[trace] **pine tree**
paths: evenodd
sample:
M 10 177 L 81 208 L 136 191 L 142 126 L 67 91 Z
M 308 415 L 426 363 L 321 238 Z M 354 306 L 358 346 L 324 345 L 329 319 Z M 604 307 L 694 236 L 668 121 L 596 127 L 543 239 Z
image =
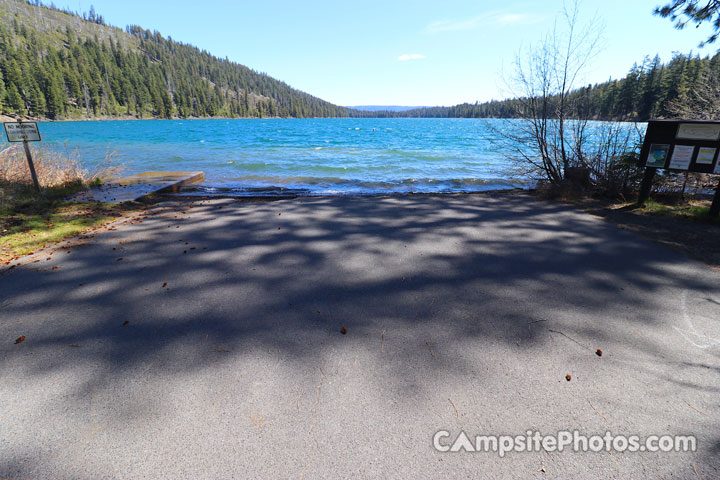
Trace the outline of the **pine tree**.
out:
M 5 102 L 6 91 L 5 84 L 3 78 L 2 69 L 0 69 L 0 112 L 4 111 L 3 110 L 3 105 Z
M 675 23 L 676 28 L 681 29 L 691 22 L 696 24 L 696 26 L 707 21 L 712 24 L 714 31 L 706 40 L 700 43 L 700 46 L 714 42 L 720 34 L 720 0 L 673 0 L 664 6 L 655 9 L 655 13 L 663 17 L 668 17 Z
M 9 109 L 9 113 L 15 113 L 22 114 L 26 113 L 25 110 L 25 105 L 24 101 L 15 84 L 11 84 L 7 87 L 6 98 L 7 106 Z
M 66 100 L 67 97 L 62 86 L 61 80 L 62 76 L 58 75 L 50 75 L 46 80 L 45 90 L 46 92 L 46 102 L 47 116 L 51 119 L 55 119 L 63 117 L 65 114 Z
M 645 119 L 654 118 L 657 114 L 657 99 L 659 91 L 662 74 L 662 66 L 660 58 L 657 54 L 650 64 L 644 76 L 641 88 L 638 111 L 638 117 Z

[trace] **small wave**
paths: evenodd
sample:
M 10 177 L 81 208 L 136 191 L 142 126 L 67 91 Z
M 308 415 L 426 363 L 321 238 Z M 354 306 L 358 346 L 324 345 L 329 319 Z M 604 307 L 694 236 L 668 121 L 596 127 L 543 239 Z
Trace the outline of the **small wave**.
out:
M 287 177 L 253 175 L 228 180 L 225 184 L 219 186 L 201 185 L 185 187 L 181 193 L 185 195 L 259 196 L 287 196 L 354 195 L 402 194 L 425 193 L 473 193 L 494 190 L 508 190 L 527 186 L 501 178 L 493 179 L 461 178 L 442 179 L 424 178 L 409 178 L 386 181 L 355 180 L 338 177 Z
M 308 196 L 314 195 L 311 191 L 306 189 L 296 189 L 280 187 L 249 187 L 245 188 L 231 187 L 215 187 L 199 185 L 195 186 L 183 187 L 179 193 L 180 195 L 201 196 L 226 196 L 249 197 L 258 197 L 262 196 L 283 197 Z

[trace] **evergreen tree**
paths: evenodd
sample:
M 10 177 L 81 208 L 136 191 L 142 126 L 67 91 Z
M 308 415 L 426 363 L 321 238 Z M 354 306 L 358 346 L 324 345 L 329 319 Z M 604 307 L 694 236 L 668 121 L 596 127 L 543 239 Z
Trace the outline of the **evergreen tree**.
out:
M 84 19 L 102 26 L 88 29 L 94 33 L 90 36 L 68 25 L 58 28 L 59 35 L 38 30 L 33 19 L 39 17 L 31 9 L 59 10 L 53 6 L 43 6 L 34 0 L 25 5 L 22 0 L 16 0 L 20 8 L 6 17 L 0 17 L 0 88 L 5 91 L 0 97 L 0 111 L 16 111 L 51 118 L 78 115 L 115 115 L 120 113 L 167 118 L 177 115 L 185 117 L 224 116 L 290 115 L 289 105 L 294 102 L 298 105 L 297 114 L 301 116 L 308 112 L 314 116 L 346 116 L 355 113 L 293 89 L 284 83 L 225 59 L 219 59 L 206 52 L 136 26 L 128 26 L 125 31 L 105 26 L 102 17 L 92 7 Z M 63 11 L 70 19 L 75 14 Z
M 5 112 L 22 114 L 26 113 L 24 101 L 15 84 L 11 84 L 7 87 L 6 98 L 6 105 L 8 110 L 4 110 Z
M 638 111 L 638 118 L 652 118 L 656 116 L 658 107 L 657 102 L 657 98 L 660 91 L 660 83 L 662 79 L 662 64 L 659 56 L 657 54 L 650 64 L 644 75 L 643 81 L 640 92 Z
M 51 75 L 47 78 L 45 87 L 46 95 L 46 113 L 49 118 L 52 119 L 62 118 L 65 114 L 65 109 L 66 95 L 62 87 L 61 80 L 62 76 L 55 75 Z
M 0 68 L 0 111 L 3 111 L 3 107 L 6 100 L 5 98 L 6 94 L 6 90 L 5 85 L 3 79 L 2 71 Z
M 664 6 L 655 9 L 655 13 L 663 17 L 669 17 L 675 24 L 676 28 L 683 29 L 687 24 L 691 22 L 697 25 L 706 22 L 711 22 L 715 32 L 699 45 L 701 46 L 714 42 L 720 34 L 720 0 L 674 0 Z

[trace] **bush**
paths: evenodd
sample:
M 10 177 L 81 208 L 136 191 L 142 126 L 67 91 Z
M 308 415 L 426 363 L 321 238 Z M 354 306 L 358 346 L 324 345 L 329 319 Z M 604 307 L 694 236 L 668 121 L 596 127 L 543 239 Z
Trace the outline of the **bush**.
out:
M 118 177 L 123 168 L 114 162 L 114 153 L 108 153 L 99 167 L 91 171 L 84 168 L 78 150 L 68 151 L 59 151 L 44 147 L 32 147 L 33 161 L 40 185 L 44 189 L 62 193 L 66 191 L 71 192 Z M 23 147 L 19 145 L 13 145 L 0 151 L 0 208 L 4 210 L 10 208 L 23 198 L 31 194 L 33 184 Z

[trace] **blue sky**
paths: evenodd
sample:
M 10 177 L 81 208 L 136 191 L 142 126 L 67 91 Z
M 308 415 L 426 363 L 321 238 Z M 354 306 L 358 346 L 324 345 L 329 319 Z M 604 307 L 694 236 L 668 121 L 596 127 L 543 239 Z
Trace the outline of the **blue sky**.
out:
M 502 98 L 508 95 L 501 77 L 510 71 L 518 49 L 534 45 L 550 30 L 563 4 L 563 0 L 506 0 L 502 2 L 478 0 L 351 1 L 247 0 L 237 1 L 205 0 L 201 2 L 181 0 L 55 0 L 55 4 L 86 12 L 92 4 L 108 23 L 118 26 L 137 24 L 235 61 L 284 81 L 292 86 L 339 105 L 448 105 Z M 580 11 L 584 21 L 604 22 L 604 47 L 586 72 L 583 83 L 594 83 L 624 76 L 635 61 L 640 63 L 645 55 L 659 54 L 664 61 L 670 59 L 674 51 L 713 54 L 718 46 L 698 50 L 697 45 L 710 32 L 708 27 L 675 30 L 669 20 L 652 15 L 653 8 L 667 0 L 584 0 Z

